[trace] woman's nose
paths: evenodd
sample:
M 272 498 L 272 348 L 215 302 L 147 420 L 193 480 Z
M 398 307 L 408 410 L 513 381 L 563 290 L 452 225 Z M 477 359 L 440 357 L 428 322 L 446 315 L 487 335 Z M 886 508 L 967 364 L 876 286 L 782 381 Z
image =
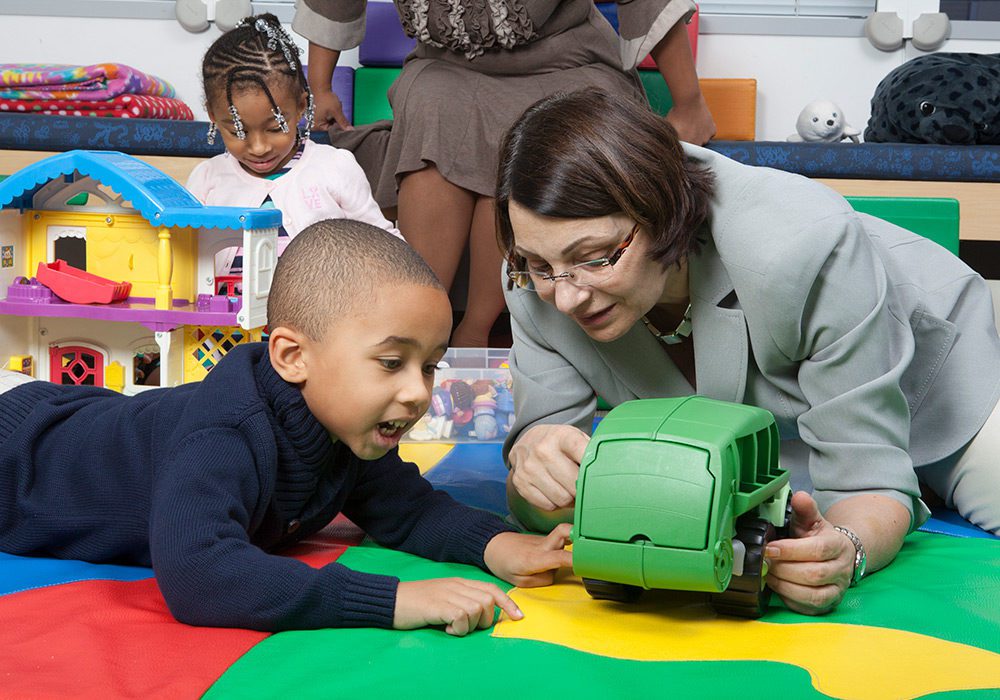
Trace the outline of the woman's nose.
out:
M 589 297 L 591 292 L 589 287 L 577 287 L 563 279 L 555 282 L 554 286 L 552 302 L 558 310 L 565 314 L 571 314 L 579 308 Z

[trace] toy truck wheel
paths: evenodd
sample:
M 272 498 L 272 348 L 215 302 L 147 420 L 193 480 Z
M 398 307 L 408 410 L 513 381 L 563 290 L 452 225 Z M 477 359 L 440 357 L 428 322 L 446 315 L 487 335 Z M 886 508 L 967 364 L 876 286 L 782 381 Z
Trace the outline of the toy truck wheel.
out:
M 636 603 L 641 596 L 643 589 L 634 585 L 618 583 L 595 579 L 583 578 L 585 589 L 592 598 L 600 600 L 608 600 L 625 603 Z
M 774 539 L 784 539 L 790 536 L 793 513 L 793 509 L 791 503 L 791 498 L 789 498 L 786 505 L 784 525 L 775 529 L 776 531 Z
M 766 569 L 764 557 L 764 549 L 768 542 L 776 539 L 776 530 L 767 520 L 757 518 L 738 520 L 736 538 L 744 543 L 746 551 L 742 576 L 733 576 L 726 591 L 712 595 L 711 603 L 714 609 L 721 614 L 750 618 L 760 618 L 767 610 L 771 593 L 770 589 L 766 587 Z

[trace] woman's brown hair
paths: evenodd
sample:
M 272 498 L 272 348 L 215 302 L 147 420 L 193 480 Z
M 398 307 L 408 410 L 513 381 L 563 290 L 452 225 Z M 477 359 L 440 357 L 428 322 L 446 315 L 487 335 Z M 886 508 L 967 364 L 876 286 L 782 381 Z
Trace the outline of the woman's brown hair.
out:
M 528 108 L 507 133 L 501 145 L 497 182 L 496 201 L 498 241 L 512 269 L 523 269 L 523 261 L 514 251 L 515 242 L 509 214 L 510 201 L 539 215 L 568 219 L 601 217 L 622 212 L 641 225 L 652 238 L 650 257 L 667 267 L 700 249 L 696 233 L 707 217 L 713 189 L 713 173 L 686 158 L 673 127 L 644 104 L 609 95 L 598 89 L 592 88 L 546 97 Z

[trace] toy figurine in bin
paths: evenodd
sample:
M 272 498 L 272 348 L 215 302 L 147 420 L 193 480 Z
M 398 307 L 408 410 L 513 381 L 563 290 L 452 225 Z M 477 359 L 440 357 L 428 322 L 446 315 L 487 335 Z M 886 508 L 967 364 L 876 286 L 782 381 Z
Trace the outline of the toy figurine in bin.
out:
M 461 348 L 449 350 L 438 367 L 429 410 L 406 435 L 404 440 L 411 442 L 500 442 L 508 435 L 513 419 L 513 401 L 510 391 L 510 370 L 506 363 L 508 349 Z

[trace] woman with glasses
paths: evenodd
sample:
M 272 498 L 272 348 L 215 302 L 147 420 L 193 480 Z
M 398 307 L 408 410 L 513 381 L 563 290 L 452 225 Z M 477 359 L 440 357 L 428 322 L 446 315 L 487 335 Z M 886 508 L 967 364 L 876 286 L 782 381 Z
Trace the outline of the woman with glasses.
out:
M 920 484 L 973 522 L 996 533 L 1000 528 L 1000 412 L 994 412 L 1000 393 L 1000 350 L 990 293 L 983 279 L 939 245 L 881 220 L 855 213 L 838 194 L 804 177 L 741 165 L 706 149 L 679 143 L 672 128 L 640 105 L 590 90 L 548 97 L 529 108 L 508 133 L 501 149 L 496 196 L 500 244 L 506 255 L 506 294 L 514 335 L 511 363 L 517 412 L 504 452 L 510 466 L 508 493 L 512 512 L 531 528 L 572 516 L 576 477 L 600 396 L 613 405 L 632 399 L 698 394 L 765 407 L 774 414 L 783 440 L 782 464 L 793 473 L 793 537 L 768 546 L 769 584 L 794 610 L 814 614 L 833 609 L 864 568 L 856 566 L 864 553 L 870 572 L 890 563 L 907 533 L 927 520 Z

